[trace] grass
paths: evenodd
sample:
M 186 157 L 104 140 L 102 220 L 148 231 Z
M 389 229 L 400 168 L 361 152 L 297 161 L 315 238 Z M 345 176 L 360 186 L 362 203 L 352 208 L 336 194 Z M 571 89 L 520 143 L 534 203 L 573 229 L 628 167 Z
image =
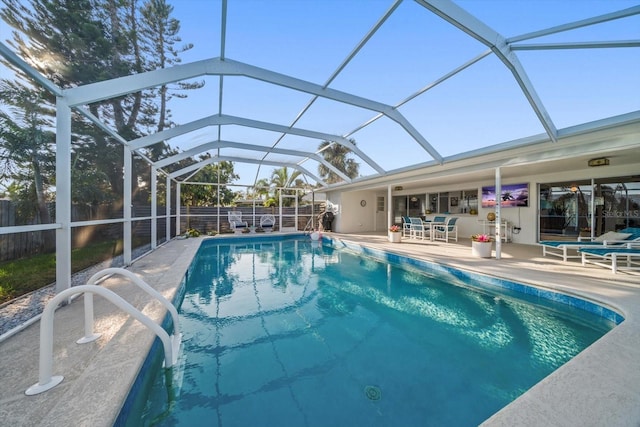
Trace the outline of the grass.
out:
M 37 255 L 27 258 L 4 262 L 0 263 L 0 304 L 46 286 L 55 281 L 56 277 L 56 258 L 55 253 Z M 99 243 L 72 250 L 71 268 L 74 273 L 106 260 L 110 259 L 122 253 L 123 247 L 121 239 Z

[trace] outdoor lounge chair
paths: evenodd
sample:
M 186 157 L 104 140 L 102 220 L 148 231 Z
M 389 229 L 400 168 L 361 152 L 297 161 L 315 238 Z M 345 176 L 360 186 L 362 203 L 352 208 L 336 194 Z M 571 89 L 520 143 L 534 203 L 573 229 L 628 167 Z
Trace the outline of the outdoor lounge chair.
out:
M 272 232 L 275 225 L 276 219 L 275 221 L 275 216 L 270 214 L 266 214 L 261 216 L 260 221 L 260 228 L 266 233 L 270 233 Z
M 584 266 L 589 263 L 611 269 L 614 274 L 619 270 L 640 270 L 640 243 L 635 244 L 629 243 L 621 247 L 606 247 L 602 248 L 584 247 L 579 250 L 582 258 L 582 265 Z
M 230 229 L 236 234 L 241 234 L 244 230 L 248 228 L 248 222 L 242 220 L 242 213 L 239 211 L 228 211 L 228 220 L 230 225 Z
M 451 239 L 458 241 L 457 225 L 456 224 L 458 217 L 449 217 L 444 224 L 433 224 L 433 240 L 441 240 L 447 242 Z
M 629 227 L 615 232 L 608 232 L 598 237 L 594 240 L 584 240 L 580 239 L 576 241 L 540 241 L 543 249 L 543 256 L 549 255 L 561 257 L 565 262 L 570 258 L 582 258 L 578 251 L 583 248 L 595 248 L 620 247 L 629 242 L 634 241 L 640 241 L 640 228 Z M 569 255 L 569 250 L 576 251 L 576 255 Z

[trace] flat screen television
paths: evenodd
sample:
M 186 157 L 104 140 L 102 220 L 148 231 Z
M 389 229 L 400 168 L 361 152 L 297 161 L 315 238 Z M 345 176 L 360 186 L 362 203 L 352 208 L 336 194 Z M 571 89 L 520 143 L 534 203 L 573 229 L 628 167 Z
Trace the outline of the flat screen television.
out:
M 528 207 L 529 203 L 529 190 L 528 183 L 524 183 L 522 184 L 518 184 L 502 185 L 500 199 L 500 205 L 502 208 L 515 207 Z M 494 208 L 496 205 L 496 195 L 495 186 L 490 186 L 488 187 L 482 187 L 482 197 L 481 204 L 482 208 Z

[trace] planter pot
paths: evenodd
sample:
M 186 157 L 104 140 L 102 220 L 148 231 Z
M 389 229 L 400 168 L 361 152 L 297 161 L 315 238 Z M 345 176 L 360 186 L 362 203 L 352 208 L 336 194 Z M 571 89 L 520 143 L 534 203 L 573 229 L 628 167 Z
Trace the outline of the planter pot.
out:
M 491 258 L 492 250 L 492 242 L 480 242 L 472 241 L 472 256 L 484 258 Z
M 399 232 L 389 232 L 388 234 L 388 238 L 389 242 L 396 243 L 400 243 L 401 241 L 401 233 Z

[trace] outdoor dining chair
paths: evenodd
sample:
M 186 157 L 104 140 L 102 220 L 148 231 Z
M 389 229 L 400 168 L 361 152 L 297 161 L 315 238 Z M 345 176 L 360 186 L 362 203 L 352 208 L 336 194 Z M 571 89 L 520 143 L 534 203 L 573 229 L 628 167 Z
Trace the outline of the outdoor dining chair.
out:
M 433 240 L 439 240 L 447 242 L 451 239 L 457 242 L 458 240 L 457 226 L 456 224 L 458 217 L 449 217 L 445 224 L 435 224 L 433 227 Z

